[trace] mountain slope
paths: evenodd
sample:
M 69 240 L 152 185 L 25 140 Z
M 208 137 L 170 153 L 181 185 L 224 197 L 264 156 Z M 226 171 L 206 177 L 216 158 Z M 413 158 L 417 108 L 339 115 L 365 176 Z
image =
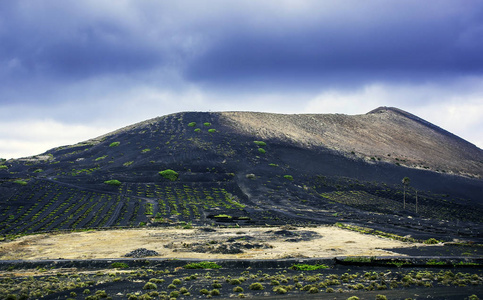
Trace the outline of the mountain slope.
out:
M 336 222 L 350 222 L 400 234 L 423 238 L 436 236 L 481 239 L 483 207 L 481 196 L 483 192 L 482 170 L 483 150 L 408 113 L 392 108 L 380 108 L 365 115 L 354 116 L 338 115 L 288 115 L 242 112 L 207 113 L 191 112 L 174 114 L 145 121 L 79 144 L 55 148 L 39 156 L 7 161 L 0 170 L 0 234 L 6 235 L 49 230 L 169 224 L 183 222 L 202 224 L 332 224 Z M 172 181 L 159 173 L 166 170 L 173 170 L 179 176 Z M 402 177 L 409 177 L 412 182 L 405 193 L 401 183 Z
M 372 158 L 382 161 L 401 164 L 410 167 L 430 169 L 441 172 L 447 172 L 481 178 L 483 174 L 482 150 L 462 139 L 434 125 L 404 111 L 394 108 L 381 107 L 363 115 L 342 115 L 338 114 L 330 115 L 326 114 L 310 115 L 279 115 L 260 113 L 248 113 L 242 112 L 222 113 L 222 115 L 233 128 L 238 128 L 241 134 L 254 135 L 260 138 L 284 140 L 305 147 L 326 147 L 347 154 L 355 153 L 358 157 L 368 160 Z

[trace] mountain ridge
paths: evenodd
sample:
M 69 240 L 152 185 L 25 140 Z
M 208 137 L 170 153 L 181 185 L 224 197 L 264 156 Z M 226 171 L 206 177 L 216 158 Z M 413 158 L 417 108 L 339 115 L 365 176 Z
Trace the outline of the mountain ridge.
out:
M 270 123 L 270 114 L 239 112 L 231 112 L 221 113 L 232 120 L 232 125 L 238 123 L 249 123 L 244 129 L 245 133 L 254 134 L 264 138 L 285 138 L 300 143 L 305 146 L 322 146 L 348 154 L 354 153 L 360 158 L 368 160 L 376 156 L 383 161 L 402 164 L 408 167 L 424 168 L 442 172 L 450 171 L 455 174 L 470 176 L 481 178 L 483 174 L 483 165 L 482 161 L 483 151 L 474 145 L 418 117 L 398 109 L 389 109 L 382 107 L 362 115 L 322 114 L 285 115 L 281 114 L 274 115 L 280 118 L 284 118 L 289 127 L 280 124 L 276 125 L 277 121 Z M 414 155 L 411 150 L 424 139 L 424 135 L 434 138 L 424 142 Z M 437 159 L 434 165 L 426 166 L 431 159 Z M 313 132 L 318 125 L 321 129 L 321 133 Z M 461 161 L 452 164 L 455 155 Z M 400 122 L 404 125 L 391 132 Z M 427 130 L 423 134 L 419 134 L 418 130 Z M 283 132 L 272 128 L 284 128 Z M 400 146 L 406 148 L 401 152 Z M 239 115 L 245 115 L 245 120 Z M 397 116 L 404 117 L 398 120 Z M 293 126 L 293 123 L 302 124 Z M 303 123 L 312 123 L 307 126 Z M 449 148 L 444 145 L 451 144 Z M 287 135 L 287 131 L 293 133 Z M 434 148 L 440 148 L 436 152 Z M 442 152 L 441 148 L 447 152 Z
M 377 156 L 379 160 L 392 163 L 397 163 L 406 167 L 428 169 L 439 172 L 447 172 L 452 174 L 479 178 L 483 178 L 483 150 L 473 144 L 442 128 L 406 111 L 393 107 L 386 107 L 382 106 L 370 111 L 365 114 L 354 115 L 338 114 L 284 114 L 260 112 L 238 111 L 212 112 L 181 112 L 153 118 L 132 124 L 102 135 L 76 144 L 57 147 L 44 152 L 48 153 L 59 148 L 70 148 L 98 142 L 107 137 L 136 128 L 142 128 L 147 127 L 169 116 L 175 116 L 191 113 L 199 113 L 217 115 L 223 117 L 226 125 L 236 128 L 243 122 L 249 123 L 238 133 L 247 134 L 253 134 L 261 138 L 273 138 L 285 140 L 308 147 L 326 147 L 333 150 L 342 152 L 344 155 L 353 154 L 370 162 L 372 157 Z M 402 145 L 406 150 L 401 152 L 395 141 L 390 144 L 386 144 L 384 148 L 378 149 L 368 145 L 381 146 L 381 139 L 396 139 L 386 130 L 380 133 L 378 137 L 364 141 L 368 136 L 369 130 L 381 130 L 382 127 L 394 125 L 394 119 L 386 118 L 393 122 L 376 126 L 370 123 L 378 120 L 378 116 L 385 115 L 400 116 L 435 132 L 445 139 L 439 143 L 425 141 L 422 149 L 418 149 L 419 153 L 411 154 L 411 147 L 416 145 L 426 137 L 419 135 L 415 136 Z M 445 148 L 445 143 L 450 144 L 452 150 L 459 150 L 446 153 L 433 148 Z M 270 120 L 275 118 L 281 119 L 288 124 L 283 125 L 271 123 Z M 301 122 L 309 122 L 314 121 L 308 129 L 299 126 Z M 428 166 L 427 160 L 438 158 L 437 164 Z M 451 163 L 455 156 L 459 159 L 459 163 Z M 316 129 L 320 129 L 322 134 L 313 133 Z M 27 159 L 43 155 L 41 154 L 20 159 Z M 403 137 L 403 133 L 399 132 L 399 138 Z M 349 130 L 354 130 L 353 134 L 349 134 Z M 369 116 L 370 120 L 363 120 Z M 313 132 L 307 134 L 307 130 Z M 404 137 L 398 141 L 404 141 Z
M 38 156 L 4 162 L 0 171 L 0 235 L 18 234 L 63 229 L 152 226 L 172 223 L 257 225 L 264 224 L 330 224 L 346 222 L 404 235 L 410 234 L 417 238 L 440 237 L 482 239 L 483 183 L 481 176 L 482 151 L 474 146 L 393 111 L 352 116 L 337 114 L 316 114 L 294 115 L 247 112 L 183 112 L 150 119 L 77 144 L 54 148 Z M 177 175 L 170 180 L 160 174 L 170 169 Z M 412 180 L 406 188 L 400 182 L 406 176 Z

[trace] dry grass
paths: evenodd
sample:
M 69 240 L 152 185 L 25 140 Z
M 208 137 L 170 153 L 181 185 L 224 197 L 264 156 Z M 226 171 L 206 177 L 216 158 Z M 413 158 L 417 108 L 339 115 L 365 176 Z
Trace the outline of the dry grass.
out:
M 218 259 L 274 259 L 292 257 L 324 257 L 347 256 L 387 256 L 396 255 L 389 251 L 381 250 L 381 248 L 409 247 L 415 245 L 349 231 L 334 227 L 319 227 L 315 228 L 299 228 L 291 231 L 296 233 L 302 230 L 317 233 L 315 237 L 308 241 L 288 242 L 287 237 L 274 235 L 273 232 L 281 228 L 252 228 L 218 229 L 214 232 L 204 232 L 197 229 L 142 229 L 97 231 L 63 234 L 46 234 L 22 237 L 17 240 L 1 244 L 0 255 L 2 260 L 22 259 L 26 260 L 43 259 L 56 259 L 60 258 L 69 259 L 118 258 L 131 251 L 140 248 L 145 248 L 156 251 L 164 258 L 195 258 Z M 220 244 L 224 243 L 231 238 L 244 238 L 253 242 L 269 244 L 270 248 L 260 249 L 249 249 L 239 254 L 216 254 L 192 252 L 189 248 L 183 248 L 182 244 L 198 243 L 207 244 L 211 241 L 215 241 Z M 164 247 L 170 243 L 178 243 L 179 247 L 169 248 Z

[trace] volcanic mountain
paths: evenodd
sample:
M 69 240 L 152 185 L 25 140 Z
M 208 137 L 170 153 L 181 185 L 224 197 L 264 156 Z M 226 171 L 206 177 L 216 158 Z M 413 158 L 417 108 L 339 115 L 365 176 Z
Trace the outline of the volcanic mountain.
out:
M 0 234 L 7 235 L 56 230 L 108 227 L 125 227 L 200 224 L 246 225 L 255 224 L 291 224 L 295 225 L 349 223 L 417 238 L 466 239 L 477 241 L 482 239 L 483 201 L 483 150 L 464 140 L 410 113 L 394 108 L 381 107 L 363 115 L 319 114 L 290 115 L 248 112 L 188 112 L 173 114 L 144 121 L 78 144 L 55 148 L 37 156 L 5 161 L 0 166 Z M 409 177 L 409 184 L 401 184 L 404 177 Z

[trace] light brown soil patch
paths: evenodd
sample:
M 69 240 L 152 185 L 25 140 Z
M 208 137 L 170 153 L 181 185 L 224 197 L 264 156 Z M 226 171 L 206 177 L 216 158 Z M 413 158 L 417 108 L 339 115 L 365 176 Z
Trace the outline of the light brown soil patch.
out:
M 451 134 L 413 115 L 395 108 L 386 108 L 382 107 L 363 115 L 325 114 L 279 114 L 248 112 L 221 112 L 224 122 L 242 134 L 253 135 L 262 140 L 278 139 L 297 144 L 303 147 L 325 147 L 338 151 L 351 157 L 355 155 L 372 163 L 371 157 L 376 157 L 385 162 L 396 163 L 414 168 L 428 168 L 432 170 L 444 170 L 458 174 L 474 176 L 480 179 L 483 175 L 481 157 L 481 149 L 463 140 L 456 138 Z
M 166 228 L 98 231 L 82 232 L 63 234 L 46 234 L 22 237 L 14 241 L 0 244 L 0 260 L 12 260 L 57 259 L 61 258 L 68 259 L 119 258 L 135 249 L 144 248 L 157 251 L 162 258 L 236 259 L 276 259 L 294 257 L 374 256 L 389 256 L 397 254 L 381 249 L 385 249 L 415 246 L 412 244 L 358 233 L 334 227 L 300 228 L 288 231 L 295 234 L 310 232 L 313 236 L 310 240 L 293 242 L 290 237 L 274 233 L 281 228 L 229 228 L 218 229 L 214 232 L 205 232 L 199 229 L 180 229 Z M 190 245 L 196 244 L 210 246 L 222 245 L 233 239 L 240 243 L 262 243 L 268 247 L 262 248 L 244 249 L 244 253 L 234 254 L 206 253 L 193 252 Z M 175 245 L 170 248 L 164 247 L 169 244 Z

